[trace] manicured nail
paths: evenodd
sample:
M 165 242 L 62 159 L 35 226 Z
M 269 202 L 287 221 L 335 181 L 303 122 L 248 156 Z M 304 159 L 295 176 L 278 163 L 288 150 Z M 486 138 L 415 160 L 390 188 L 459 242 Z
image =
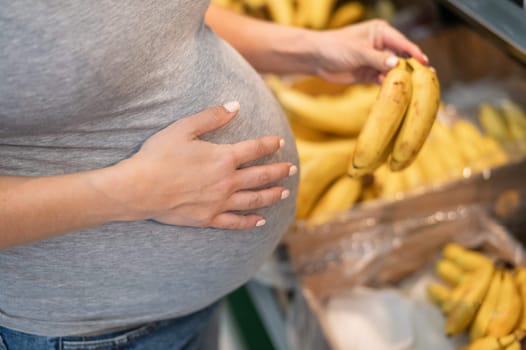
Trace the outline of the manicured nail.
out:
M 284 139 L 280 139 L 279 144 L 280 148 L 283 148 L 285 144 L 285 140 Z
M 398 57 L 394 56 L 390 56 L 392 57 L 387 58 L 385 62 L 386 66 L 390 68 L 392 68 L 396 66 L 398 62 Z
M 289 168 L 289 172 L 288 175 L 291 176 L 297 173 L 297 169 L 298 170 L 296 166 L 294 165 L 293 165 Z
M 264 219 L 260 219 L 262 220 L 257 221 L 255 226 L 258 227 L 265 225 L 266 221 Z
M 239 102 L 235 101 L 231 101 L 226 103 L 222 106 L 229 112 L 234 112 L 239 110 L 240 109 L 240 105 Z
M 428 55 L 423 54 L 423 57 L 427 64 L 428 62 L 429 64 L 429 60 L 427 56 Z
M 286 199 L 288 196 L 289 198 L 290 192 L 289 190 L 288 190 L 284 190 L 281 194 L 281 200 Z

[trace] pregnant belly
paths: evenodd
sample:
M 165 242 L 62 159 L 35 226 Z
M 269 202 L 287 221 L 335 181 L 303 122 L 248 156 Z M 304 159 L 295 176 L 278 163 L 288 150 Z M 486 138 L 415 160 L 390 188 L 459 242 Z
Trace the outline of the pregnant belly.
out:
M 294 218 L 298 178 L 297 174 L 278 183 L 291 191 L 290 197 L 272 206 L 257 210 L 266 220 L 266 225 L 246 231 L 232 231 L 163 225 L 152 221 L 112 223 L 6 251 L 0 252 L 0 280 L 16 289 L 17 305 L 2 305 L 2 311 L 32 321 L 84 323 L 89 321 L 96 328 L 105 319 L 104 327 L 181 315 L 197 310 L 236 288 L 253 276 L 271 253 Z M 129 110 L 88 123 L 73 123 L 55 132 L 48 131 L 43 135 L 17 135 L 6 140 L 10 147 L 0 147 L 0 171 L 17 175 L 44 175 L 85 170 L 109 165 L 127 157 L 150 135 L 178 119 L 198 112 L 210 106 L 237 99 L 242 106 L 236 118 L 226 126 L 203 136 L 207 140 L 219 143 L 231 143 L 267 135 L 278 135 L 286 139 L 285 147 L 274 154 L 254 162 L 258 164 L 285 161 L 298 163 L 294 140 L 282 110 L 257 73 L 233 50 L 215 37 L 207 34 L 201 43 L 189 51 L 188 66 L 176 67 L 162 83 L 170 89 L 151 92 L 152 97 L 143 98 Z M 38 277 L 34 272 L 44 270 L 46 278 Z M 39 289 L 34 288 L 34 279 L 39 280 Z

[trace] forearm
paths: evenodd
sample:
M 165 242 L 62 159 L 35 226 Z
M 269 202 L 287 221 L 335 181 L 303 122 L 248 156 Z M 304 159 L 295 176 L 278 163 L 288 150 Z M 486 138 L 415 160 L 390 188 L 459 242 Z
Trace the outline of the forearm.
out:
M 279 74 L 294 73 L 314 73 L 312 68 L 316 66 L 313 60 L 316 55 L 311 51 L 320 48 L 312 41 L 316 40 L 316 33 L 305 29 L 280 25 L 255 19 L 240 15 L 216 5 L 212 4 L 206 14 L 206 22 L 214 31 L 218 35 L 228 42 L 246 58 L 256 70 L 265 73 L 275 73 Z
M 125 210 L 109 193 L 118 190 L 119 183 L 112 169 L 107 168 L 98 170 L 66 175 L 43 177 L 26 177 L 0 176 L 0 249 L 45 239 L 124 218 Z

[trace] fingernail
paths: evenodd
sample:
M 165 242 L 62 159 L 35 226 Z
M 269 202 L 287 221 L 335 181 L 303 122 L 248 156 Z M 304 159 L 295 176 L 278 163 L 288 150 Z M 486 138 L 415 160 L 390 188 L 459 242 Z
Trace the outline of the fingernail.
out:
M 259 227 L 265 225 L 266 221 L 263 219 L 260 220 L 256 222 L 256 227 Z
M 282 148 L 285 144 L 285 140 L 284 139 L 280 139 L 279 144 L 280 148 Z
M 428 55 L 423 54 L 423 57 L 427 64 L 428 62 L 429 64 L 429 60 L 427 56 Z
M 240 109 L 240 105 L 239 102 L 235 101 L 231 101 L 226 103 L 222 106 L 229 112 L 234 112 L 239 110 Z
M 289 190 L 284 190 L 283 192 L 282 190 L 281 196 L 281 200 L 286 199 L 288 196 L 289 198 L 290 192 Z
M 394 56 L 390 56 L 392 57 L 387 58 L 385 62 L 386 66 L 390 68 L 392 68 L 396 66 L 398 62 L 398 57 Z
M 288 175 L 291 176 L 297 173 L 297 169 L 298 170 L 296 166 L 294 165 L 293 165 L 289 168 L 289 172 Z

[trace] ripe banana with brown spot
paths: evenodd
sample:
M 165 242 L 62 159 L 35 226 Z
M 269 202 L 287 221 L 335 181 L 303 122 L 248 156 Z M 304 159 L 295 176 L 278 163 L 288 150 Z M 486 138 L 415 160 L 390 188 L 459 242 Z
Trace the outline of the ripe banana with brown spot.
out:
M 393 150 L 390 159 L 390 168 L 394 171 L 398 171 L 403 169 L 413 162 L 426 140 L 430 132 L 436 117 L 440 103 L 440 87 L 438 78 L 435 72 L 431 69 L 421 64 L 413 58 L 407 61 L 413 70 L 411 74 L 412 80 L 412 95 L 410 103 L 398 134 L 395 141 Z
M 400 59 L 398 65 L 388 72 L 381 86 L 377 98 L 372 107 L 370 114 L 357 139 L 357 143 L 353 154 L 352 161 L 349 165 L 348 174 L 352 177 L 361 175 L 365 172 L 371 173 L 380 165 L 380 161 L 386 149 L 391 143 L 402 122 L 406 111 L 409 105 L 412 93 L 411 67 L 407 64 L 405 60 Z

